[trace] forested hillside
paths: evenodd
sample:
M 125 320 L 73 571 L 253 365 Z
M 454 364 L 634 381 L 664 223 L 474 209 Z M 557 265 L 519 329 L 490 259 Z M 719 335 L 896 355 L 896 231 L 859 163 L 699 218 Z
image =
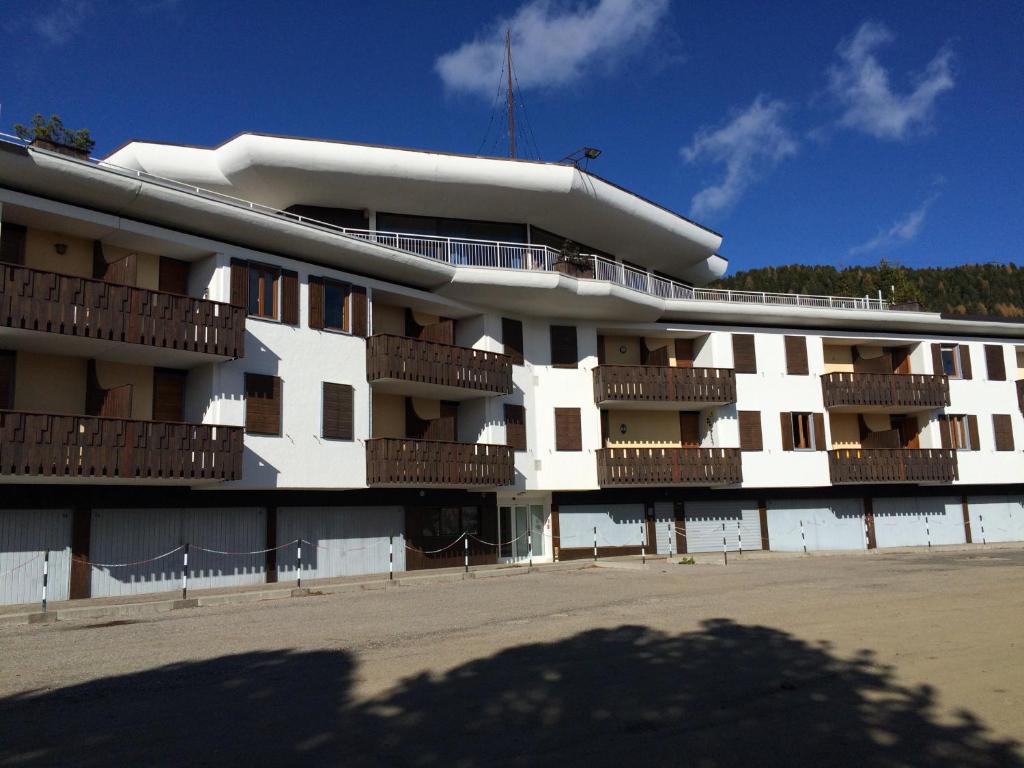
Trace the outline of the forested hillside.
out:
M 881 289 L 885 298 L 892 299 L 894 286 L 896 302 L 917 301 L 924 310 L 960 314 L 1024 317 L 1024 268 L 1011 264 L 983 264 L 941 268 L 908 269 L 883 262 L 876 266 L 850 267 L 839 270 L 831 266 L 788 265 L 742 271 L 714 283 L 711 287 L 759 291 L 876 297 Z

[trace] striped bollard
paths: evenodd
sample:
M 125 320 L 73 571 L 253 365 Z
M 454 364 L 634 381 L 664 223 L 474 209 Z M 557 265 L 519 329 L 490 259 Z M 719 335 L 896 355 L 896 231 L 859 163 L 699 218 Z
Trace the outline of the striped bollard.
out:
M 597 530 L 598 529 L 594 525 L 593 532 L 594 539 L 593 546 L 593 558 L 596 563 L 598 556 Z
M 806 554 L 807 550 L 805 534 L 803 521 L 801 518 L 800 523 L 800 530 L 802 543 L 803 553 Z
M 532 529 L 530 529 L 527 534 L 528 538 L 528 549 L 529 563 L 529 567 L 532 568 L 533 564 L 533 558 L 532 535 Z
M 727 567 L 728 562 L 726 532 L 726 525 L 723 521 L 722 525 L 723 539 L 723 555 L 724 563 Z
M 673 535 L 672 526 L 671 522 L 666 524 L 668 535 L 668 557 L 671 558 L 673 557 Z
M 987 544 L 983 519 L 983 515 L 979 513 L 978 517 L 982 535 L 982 543 L 983 545 Z
M 393 555 L 394 551 L 393 544 L 393 536 L 389 536 L 389 581 L 393 580 L 394 566 Z
M 296 542 L 297 546 L 297 588 L 301 588 L 302 572 L 302 550 L 301 546 L 302 540 L 297 538 Z
M 740 555 L 742 556 L 743 549 L 742 544 L 742 532 L 741 521 L 739 520 L 737 521 L 738 539 L 738 550 Z
M 927 545 L 930 550 L 932 545 L 930 534 L 930 523 L 927 514 L 924 519 L 926 527 Z
M 187 542 L 184 546 L 182 579 L 182 600 L 187 600 L 188 561 L 189 545 Z
M 641 523 L 640 528 L 641 553 L 642 555 L 642 564 L 645 565 L 646 563 L 645 540 L 645 528 L 643 523 Z
M 464 535 L 464 567 L 465 573 L 468 573 L 468 562 L 469 558 L 468 549 L 468 535 Z
M 45 614 L 47 610 L 47 596 L 48 574 L 48 568 L 49 550 L 44 551 L 42 587 L 42 610 Z

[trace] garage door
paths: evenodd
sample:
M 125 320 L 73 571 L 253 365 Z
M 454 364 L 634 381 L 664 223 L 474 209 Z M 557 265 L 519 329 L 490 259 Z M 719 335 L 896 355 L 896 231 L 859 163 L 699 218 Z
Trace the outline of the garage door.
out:
M 597 542 L 599 547 L 637 547 L 645 542 L 644 504 L 606 504 L 604 505 L 561 505 L 559 511 L 559 525 L 562 549 L 588 548 L 592 549 L 594 545 L 594 529 L 597 529 Z
M 989 497 L 970 497 L 968 500 L 972 531 L 972 538 L 975 543 L 984 542 L 997 542 L 1024 541 L 1024 497 L 1016 496 L 991 496 Z
M 813 499 L 768 501 L 769 547 L 774 551 L 802 551 L 805 544 L 808 551 L 866 549 L 862 499 Z
M 966 539 L 963 526 L 962 507 L 959 497 L 927 497 L 887 498 L 873 498 L 876 543 L 879 548 L 906 546 L 916 546 L 964 543 Z
M 277 534 L 279 544 L 299 538 L 311 543 L 303 546 L 303 578 L 324 578 L 387 572 L 389 567 L 389 537 L 393 537 L 396 570 L 405 570 L 404 508 L 399 506 L 358 508 L 352 507 L 282 507 L 278 509 Z M 277 561 L 278 580 L 296 579 L 295 548 L 290 547 L 280 552 Z
M 741 542 L 744 550 L 761 549 L 759 513 L 756 502 L 742 501 L 688 501 L 684 504 L 687 552 L 701 552 L 722 551 L 724 536 L 726 548 L 730 551 L 739 551 Z
M 48 600 L 68 600 L 71 527 L 71 515 L 69 510 L 6 510 L 0 510 L 0 604 L 34 603 L 41 600 L 43 562 L 44 552 L 49 551 Z

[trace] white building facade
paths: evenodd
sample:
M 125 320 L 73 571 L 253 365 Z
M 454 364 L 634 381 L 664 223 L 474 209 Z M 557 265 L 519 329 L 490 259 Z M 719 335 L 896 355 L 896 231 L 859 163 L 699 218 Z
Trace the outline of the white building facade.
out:
M 51 600 L 155 592 L 178 588 L 187 545 L 192 586 L 228 586 L 297 579 L 300 544 L 304 579 L 482 563 L 545 561 L 617 554 L 747 550 L 857 549 L 1024 540 L 1024 325 L 996 319 L 958 318 L 893 308 L 878 297 L 823 297 L 706 290 L 696 287 L 724 273 L 720 235 L 575 167 L 246 134 L 211 149 L 132 142 L 99 162 L 42 147 L 0 141 L 0 603 L 35 602 L 48 561 Z

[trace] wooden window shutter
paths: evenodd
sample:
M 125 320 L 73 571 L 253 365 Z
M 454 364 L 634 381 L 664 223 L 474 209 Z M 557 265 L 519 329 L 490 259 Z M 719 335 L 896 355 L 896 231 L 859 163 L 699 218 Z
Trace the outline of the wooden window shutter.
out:
M 504 404 L 504 412 L 506 428 L 506 444 L 517 451 L 527 451 L 525 416 L 525 409 L 522 405 Z
M 511 361 L 513 365 L 524 365 L 523 325 L 521 321 L 507 318 L 502 318 L 502 340 L 505 354 L 511 357 Z
M 827 450 L 824 423 L 824 415 L 821 413 L 813 413 L 813 427 L 815 446 L 815 450 L 822 451 Z
M 181 260 L 162 256 L 159 259 L 159 266 L 158 281 L 159 291 L 182 295 L 188 295 L 188 282 L 190 270 L 190 263 Z
M 933 343 L 931 346 L 933 367 L 933 373 L 936 375 L 941 375 L 945 373 L 942 361 L 941 349 L 941 345 L 937 343 Z
M 755 343 L 755 338 L 753 334 L 732 334 L 732 340 L 734 359 L 734 371 L 737 373 L 756 373 L 757 369 Z
M 24 226 L 3 222 L 0 226 L 0 262 L 20 265 L 24 264 L 26 238 L 27 231 Z
M 153 368 L 153 389 L 152 420 L 166 422 L 183 422 L 187 372 L 182 370 L 163 368 Z
M 369 327 L 368 312 L 369 306 L 366 287 L 354 285 L 351 287 L 350 296 L 351 320 L 350 325 L 352 334 L 359 337 L 366 338 L 369 332 Z
M 322 414 L 322 436 L 327 439 L 354 440 L 354 390 L 352 385 L 324 382 L 323 387 Z
M 569 326 L 551 325 L 550 330 L 551 362 L 554 367 L 574 369 L 578 367 L 577 330 L 575 326 Z
M 738 411 L 738 417 L 740 448 L 744 451 L 763 451 L 763 441 L 760 411 Z
M 948 415 L 940 416 L 939 422 L 940 434 L 940 447 L 944 449 L 952 449 L 952 442 L 950 418 Z
M 230 288 L 230 302 L 232 305 L 239 306 L 248 310 L 248 287 L 249 283 L 248 272 L 248 262 L 237 259 L 231 259 Z
M 281 381 L 279 377 L 261 374 L 245 373 L 245 430 L 247 434 L 281 435 L 281 413 L 282 409 L 281 388 Z
M 1014 442 L 1011 415 L 1007 414 L 995 414 L 992 416 L 996 451 L 1014 451 Z
M 308 278 L 309 294 L 308 319 L 308 327 L 312 329 L 322 329 L 324 326 L 324 278 L 311 276 Z
M 577 408 L 554 408 L 555 414 L 556 450 L 563 451 L 582 451 L 581 425 L 581 410 Z
M 970 350 L 969 346 L 965 344 L 958 345 L 960 357 L 961 371 L 961 377 L 966 380 L 972 379 L 972 370 Z
M 597 353 L 598 365 L 604 365 L 606 361 L 605 338 L 602 334 L 598 334 L 597 339 Z
M 800 336 L 784 336 L 787 371 L 788 375 L 805 375 L 809 374 L 806 340 L 806 337 Z
M 792 416 L 791 412 L 782 412 L 780 415 L 780 421 L 782 444 L 783 451 L 794 451 Z
M 1006 381 L 1006 376 L 1005 363 L 1003 351 L 1003 346 L 996 344 L 985 344 L 986 367 L 988 379 L 994 381 Z
M 978 426 L 978 420 L 976 415 L 967 415 L 970 436 L 969 436 L 971 451 L 980 451 L 980 436 Z
M 5 350 L 0 350 L 0 409 L 14 409 L 14 397 L 16 366 L 16 352 Z
M 281 323 L 289 325 L 299 325 L 299 285 L 297 272 L 289 270 L 281 270 Z

